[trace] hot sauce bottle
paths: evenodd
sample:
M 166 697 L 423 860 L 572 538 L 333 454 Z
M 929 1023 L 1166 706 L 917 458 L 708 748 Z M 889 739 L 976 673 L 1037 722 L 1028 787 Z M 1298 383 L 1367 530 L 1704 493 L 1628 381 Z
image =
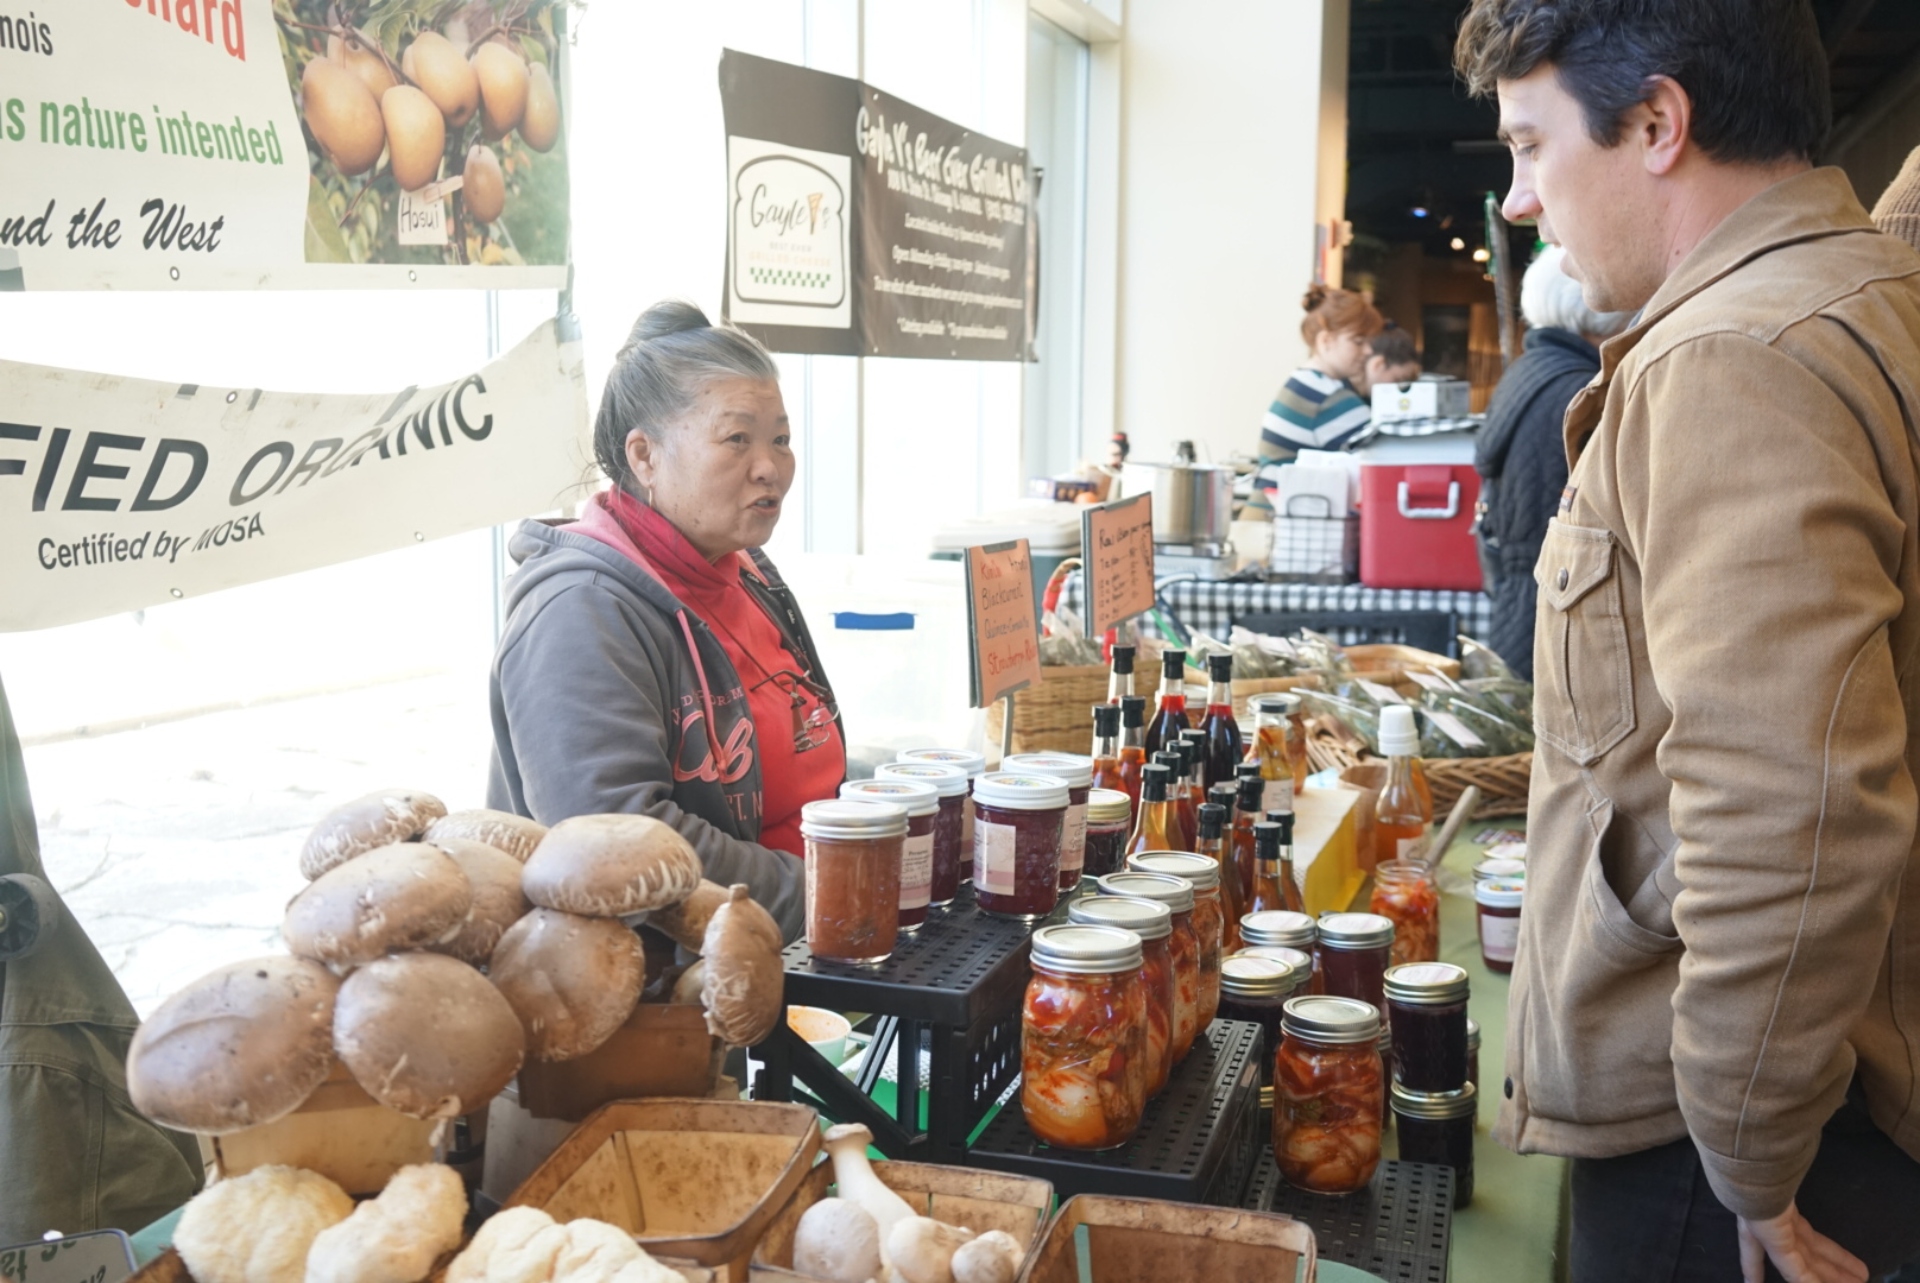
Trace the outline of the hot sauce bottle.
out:
M 1141 787 L 1141 771 L 1147 762 L 1144 732 L 1145 697 L 1129 695 L 1122 698 L 1120 705 L 1121 731 L 1122 738 L 1119 750 L 1121 783 L 1115 787 L 1127 793 L 1131 807 L 1137 813 L 1139 807 Z
M 1121 709 L 1117 704 L 1093 705 L 1094 730 L 1091 755 L 1093 760 L 1093 787 L 1126 792 L 1120 753 L 1119 740 Z
M 1148 851 L 1183 851 L 1189 849 L 1174 804 L 1168 800 L 1168 782 L 1171 769 L 1164 764 L 1154 763 L 1143 767 L 1142 800 L 1136 811 L 1135 827 L 1127 846 L 1128 853 Z
M 1239 771 L 1236 802 L 1230 846 L 1233 868 L 1240 885 L 1242 903 L 1251 904 L 1256 874 L 1256 848 L 1254 826 L 1261 818 L 1260 806 L 1264 791 L 1264 783 L 1255 765 L 1251 772 Z
M 1231 689 L 1232 655 L 1228 651 L 1209 655 L 1210 682 L 1207 708 L 1200 729 L 1204 734 L 1206 749 L 1204 782 L 1209 787 L 1232 779 L 1234 769 L 1244 757 L 1242 738 L 1233 710 Z
M 1191 725 L 1187 716 L 1184 686 L 1185 650 L 1168 649 L 1162 652 L 1162 677 L 1159 692 L 1159 708 L 1147 730 L 1145 745 L 1149 754 L 1163 750 Z

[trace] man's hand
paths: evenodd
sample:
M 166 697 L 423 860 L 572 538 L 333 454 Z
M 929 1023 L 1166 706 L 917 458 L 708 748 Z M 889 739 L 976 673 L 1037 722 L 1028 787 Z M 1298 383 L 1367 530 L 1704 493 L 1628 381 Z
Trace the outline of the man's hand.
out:
M 1786 1283 L 1866 1283 L 1869 1274 L 1866 1265 L 1834 1241 L 1814 1230 L 1792 1203 L 1783 1214 L 1766 1220 L 1738 1219 L 1738 1238 L 1744 1283 L 1763 1283 L 1765 1261 L 1770 1258 Z

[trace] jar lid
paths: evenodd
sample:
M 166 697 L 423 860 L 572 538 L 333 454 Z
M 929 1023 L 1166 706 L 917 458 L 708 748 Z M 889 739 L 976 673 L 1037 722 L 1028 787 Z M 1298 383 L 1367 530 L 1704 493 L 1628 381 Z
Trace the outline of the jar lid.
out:
M 1524 881 L 1496 879 L 1477 883 L 1474 890 L 1474 899 L 1481 905 L 1494 908 L 1518 908 L 1522 905 L 1526 885 Z
M 1441 962 L 1418 962 L 1398 965 L 1387 969 L 1384 977 L 1385 994 L 1388 999 L 1412 1006 L 1444 1006 L 1466 1001 L 1469 995 L 1469 974 L 1457 965 Z
M 1186 879 L 1197 891 L 1218 887 L 1220 879 L 1219 865 L 1210 857 L 1190 853 L 1157 851 L 1136 853 L 1127 857 L 1127 871 L 1165 874 Z
M 1173 913 L 1183 913 L 1192 911 L 1194 900 L 1192 884 L 1184 879 L 1163 874 L 1125 871 L 1101 876 L 1094 879 L 1098 894 L 1110 896 L 1131 896 L 1159 901 L 1166 904 Z
M 800 830 L 803 836 L 831 840 L 869 840 L 903 836 L 907 831 L 908 809 L 899 803 L 876 800 L 851 800 L 829 799 L 806 803 L 801 809 Z
M 1317 995 L 1291 998 L 1283 1006 L 1282 1032 L 1318 1043 L 1374 1045 L 1377 1041 L 1381 1026 L 1378 1011 L 1368 1002 L 1352 999 Z
M 1411 1092 L 1396 1081 L 1391 1086 L 1392 1106 L 1396 1114 L 1411 1118 L 1430 1120 L 1443 1120 L 1474 1116 L 1477 1110 L 1476 1087 L 1470 1082 L 1455 1091 L 1436 1093 Z
M 1386 917 L 1368 913 L 1329 913 L 1318 921 L 1318 939 L 1321 944 L 1330 949 L 1351 951 L 1391 946 L 1394 936 L 1394 923 Z
M 1257 714 L 1264 713 L 1271 715 L 1291 715 L 1299 710 L 1301 703 L 1300 697 L 1289 692 L 1259 694 L 1249 697 L 1247 702 L 1251 711 Z
M 1304 983 L 1311 978 L 1312 960 L 1310 953 L 1289 946 L 1256 945 L 1240 949 L 1230 956 L 1256 957 L 1284 962 L 1296 969 L 1298 982 Z
M 1317 939 L 1318 927 L 1314 920 L 1305 913 L 1283 910 L 1264 910 L 1243 916 L 1240 923 L 1242 939 L 1250 945 L 1274 945 L 1310 950 Z
M 1033 753 L 1012 755 L 1002 759 L 1001 770 L 1040 774 L 1063 779 L 1071 789 L 1091 787 L 1093 775 L 1093 762 L 1091 757 L 1064 753 Z
M 965 770 L 950 763 L 920 762 L 889 762 L 875 768 L 875 778 L 916 780 L 932 785 L 941 798 L 966 795 L 970 781 Z
M 1103 789 L 1091 789 L 1087 805 L 1087 818 L 1090 823 L 1126 823 L 1131 817 L 1131 802 L 1127 794 L 1119 790 Z
M 1469 1016 L 1467 1023 L 1467 1046 L 1470 1052 L 1478 1050 L 1481 1044 L 1481 1030 L 1477 1021 Z
M 1057 971 L 1074 974 L 1109 974 L 1138 970 L 1143 962 L 1142 939 L 1132 931 L 1110 926 L 1068 924 L 1041 927 L 1032 934 L 1032 963 Z
M 1476 882 L 1490 880 L 1525 880 L 1527 871 L 1525 862 L 1517 859 L 1489 857 L 1481 860 L 1473 867 L 1472 876 Z
M 1098 925 L 1120 927 L 1134 932 L 1144 940 L 1157 940 L 1170 936 L 1172 911 L 1168 905 L 1159 901 L 1130 896 L 1095 895 L 1082 897 L 1071 902 L 1068 909 L 1068 923 L 1082 925 Z
M 996 772 L 979 776 L 974 783 L 974 800 L 976 805 L 1024 811 L 1063 810 L 1069 805 L 1069 784 L 1057 777 L 1043 774 L 1012 772 Z
M 910 818 L 937 814 L 939 807 L 939 794 L 931 784 L 916 780 L 901 778 L 877 778 L 842 783 L 839 797 L 866 800 L 892 801 L 905 807 Z
M 902 750 L 896 756 L 896 760 L 902 762 L 925 762 L 957 766 L 970 777 L 983 773 L 986 768 L 986 759 L 982 754 L 968 750 L 941 748 Z
M 1222 960 L 1220 966 L 1220 984 L 1223 993 L 1244 997 L 1278 997 L 1289 993 L 1296 987 L 1295 970 L 1289 963 L 1272 958 L 1236 954 Z

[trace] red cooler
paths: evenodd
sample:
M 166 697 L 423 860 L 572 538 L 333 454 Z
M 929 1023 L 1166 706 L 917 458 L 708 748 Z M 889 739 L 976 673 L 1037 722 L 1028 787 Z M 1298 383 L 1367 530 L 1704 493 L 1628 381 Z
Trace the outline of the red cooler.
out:
M 1368 464 L 1361 467 L 1360 578 L 1367 587 L 1390 589 L 1416 588 L 1480 591 L 1483 582 L 1472 529 L 1481 481 L 1473 467 L 1466 464 L 1432 464 L 1410 465 Z

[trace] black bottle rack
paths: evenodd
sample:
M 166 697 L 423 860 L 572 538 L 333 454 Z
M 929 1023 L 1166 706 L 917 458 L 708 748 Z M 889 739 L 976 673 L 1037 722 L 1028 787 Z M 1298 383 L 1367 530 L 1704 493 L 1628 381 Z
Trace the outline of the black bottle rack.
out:
M 1443 1166 L 1384 1160 L 1367 1189 L 1346 1196 L 1328 1196 L 1299 1190 L 1282 1179 L 1269 1146 L 1262 1144 L 1243 1205 L 1250 1210 L 1284 1213 L 1309 1225 L 1315 1231 L 1320 1258 L 1354 1266 L 1391 1283 L 1448 1283 L 1454 1173 Z

